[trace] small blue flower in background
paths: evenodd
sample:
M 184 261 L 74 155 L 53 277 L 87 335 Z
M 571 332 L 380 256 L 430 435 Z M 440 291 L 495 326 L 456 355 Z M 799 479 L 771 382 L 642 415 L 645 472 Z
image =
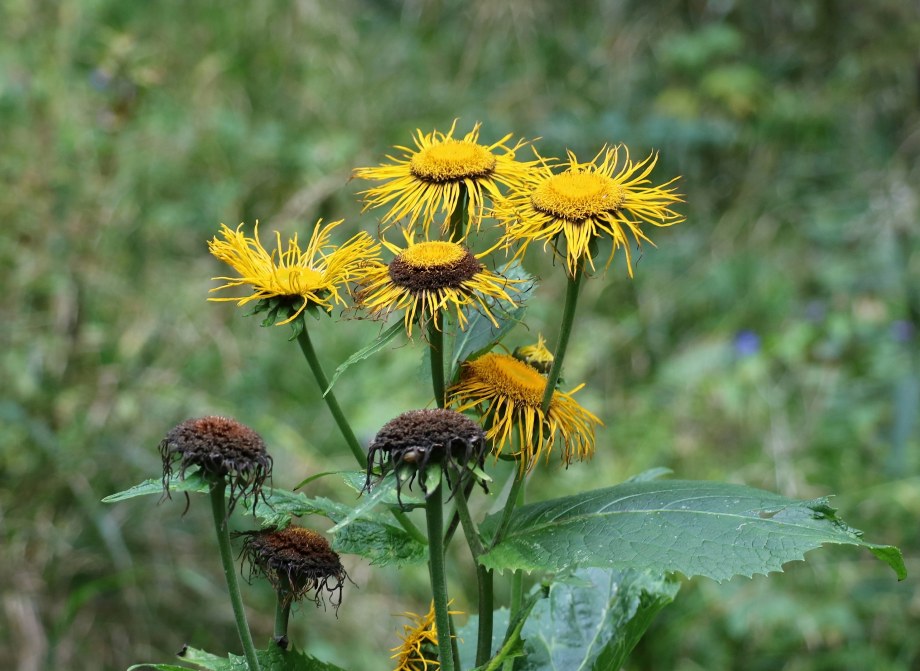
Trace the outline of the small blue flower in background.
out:
M 897 342 L 902 343 L 906 343 L 912 340 L 916 331 L 915 325 L 910 320 L 897 320 L 891 323 L 891 337 Z
M 757 353 L 760 348 L 760 338 L 758 334 L 751 330 L 745 329 L 736 333 L 733 343 L 733 347 L 736 354 L 742 357 L 751 356 Z

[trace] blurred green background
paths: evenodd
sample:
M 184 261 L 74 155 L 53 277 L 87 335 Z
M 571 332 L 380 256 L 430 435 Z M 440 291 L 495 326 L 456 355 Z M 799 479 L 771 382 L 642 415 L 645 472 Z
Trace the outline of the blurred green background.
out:
M 109 507 L 100 498 L 160 472 L 156 446 L 167 429 L 192 415 L 229 414 L 261 431 L 276 459 L 276 484 L 290 487 L 312 473 L 352 466 L 287 330 L 262 328 L 231 305 L 205 302 L 212 276 L 224 273 L 205 248 L 220 223 L 261 220 L 264 231 L 305 232 L 318 217 L 345 218 L 349 231 L 377 228 L 375 212 L 361 215 L 351 168 L 377 163 L 414 131 L 483 122 L 483 142 L 510 133 L 539 140 L 544 156 L 571 149 L 588 159 L 606 142 L 627 142 L 636 157 L 660 149 L 659 181 L 681 173 L 687 223 L 653 233 L 630 282 L 620 257 L 607 274 L 587 283 L 565 375 L 567 383 L 588 382 L 578 399 L 605 420 L 591 466 L 539 468 L 531 492 L 563 493 L 613 483 L 651 466 L 668 466 L 678 477 L 731 480 L 805 498 L 831 493 L 847 522 L 904 551 L 911 577 L 899 585 L 885 565 L 851 549 L 825 549 L 767 579 L 689 582 L 634 654 L 630 669 L 920 669 L 920 420 L 920 240 L 920 9 L 910 0 L 762 2 L 719 0 L 624 1 L 470 0 L 216 2 L 85 0 L 5 0 L 0 6 L 0 242 L 2 391 L 0 395 L 0 669 L 122 669 L 134 661 L 169 661 L 182 644 L 239 652 L 205 505 L 140 499 Z M 340 612 L 302 609 L 292 638 L 317 655 L 353 669 L 385 669 L 405 610 L 425 611 L 425 572 L 374 568 L 346 556 L 352 579 Z M 336 389 L 364 442 L 394 414 L 428 403 L 415 347 L 402 347 L 348 371 Z M 523 329 L 511 334 L 511 347 L 544 332 L 552 345 L 564 281 L 560 268 L 529 257 L 530 270 L 543 278 Z M 380 325 L 354 319 L 318 322 L 312 333 L 330 368 L 376 336 Z M 272 599 L 264 585 L 245 588 L 257 641 L 271 633 Z M 458 607 L 472 608 L 461 583 L 470 559 L 457 550 Z M 322 479 L 310 493 L 351 497 L 334 479 Z

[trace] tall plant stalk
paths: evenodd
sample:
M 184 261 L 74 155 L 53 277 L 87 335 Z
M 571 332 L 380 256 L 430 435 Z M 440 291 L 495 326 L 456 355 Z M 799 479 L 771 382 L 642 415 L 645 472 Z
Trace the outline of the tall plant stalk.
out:
M 305 357 L 327 405 L 345 441 L 362 470 L 367 468 L 367 457 L 341 408 L 333 391 L 329 389 L 329 381 L 315 350 L 305 324 L 297 337 L 297 341 Z M 424 544 L 428 543 L 427 539 L 402 510 L 394 507 L 389 509 L 391 513 L 404 530 L 416 540 Z
M 250 671 L 260 671 L 260 666 L 256 654 L 255 648 L 246 617 L 238 581 L 236 575 L 236 568 L 231 547 L 229 531 L 227 523 L 227 513 L 225 495 L 227 483 L 225 477 L 221 477 L 212 482 L 209 490 L 212 512 L 222 565 L 234 614 L 236 625 Z

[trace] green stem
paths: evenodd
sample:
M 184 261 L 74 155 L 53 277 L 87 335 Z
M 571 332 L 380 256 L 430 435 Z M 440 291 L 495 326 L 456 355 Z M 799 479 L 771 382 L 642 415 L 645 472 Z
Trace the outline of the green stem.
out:
M 362 469 L 367 469 L 367 457 L 350 426 L 349 422 L 342 411 L 334 394 L 331 390 L 327 391 L 329 383 L 312 343 L 305 324 L 303 329 L 297 336 L 298 343 L 308 363 L 325 401 L 341 433 L 353 455 Z M 415 539 L 422 543 L 427 545 L 427 539 L 403 512 L 397 508 L 390 508 L 391 512 L 399 524 Z
M 515 507 L 525 479 L 525 474 L 518 466 L 514 473 L 514 479 L 508 494 L 496 532 L 490 544 L 490 549 L 494 548 L 502 539 L 507 529 L 513 511 Z
M 466 539 L 476 565 L 479 617 L 476 656 L 476 665 L 480 666 L 486 663 L 491 657 L 491 647 L 493 632 L 493 611 L 494 607 L 493 586 L 493 572 L 480 565 L 478 561 L 479 557 L 484 551 L 477 528 L 472 520 L 467 503 L 461 492 L 461 496 L 456 496 L 456 507 Z
M 443 509 L 443 487 L 439 484 L 426 498 L 426 514 L 429 543 L 429 563 L 430 579 L 435 611 L 435 620 L 438 642 L 440 669 L 444 671 L 454 671 L 455 667 L 450 640 L 450 627 L 444 555 L 444 548 L 442 543 Z
M 213 516 L 222 565 L 235 618 L 238 632 L 248 664 L 250 671 L 260 671 L 260 667 L 257 659 L 252 637 L 247 621 L 237 578 L 227 522 L 227 512 L 225 502 L 226 479 L 222 477 L 212 483 L 210 489 L 210 496 Z
M 449 547 L 455 532 L 460 522 L 460 518 L 459 513 L 455 510 L 452 515 L 444 535 L 444 544 L 445 548 Z M 474 486 L 475 486 L 475 479 L 471 478 L 464 486 L 463 490 L 454 496 L 463 496 L 467 502 Z
M 439 408 L 444 408 L 446 399 L 445 394 L 444 363 L 444 336 L 442 328 L 442 313 L 439 309 L 431 318 L 428 325 L 428 340 L 432 383 L 435 400 Z
M 451 214 L 448 232 L 448 240 L 454 242 L 458 242 L 465 233 L 467 228 L 468 216 L 467 190 L 465 184 L 460 184 L 457 205 L 455 209 Z
M 290 595 L 282 591 L 278 591 L 277 596 L 277 601 L 275 614 L 274 635 L 276 642 L 287 636 L 290 612 L 292 600 L 290 599 Z
M 476 662 L 477 667 L 484 665 L 491 658 L 492 652 L 494 597 L 494 576 L 493 571 L 477 564 L 478 605 L 479 615 Z
M 574 321 L 580 288 L 584 275 L 583 266 L 579 265 L 574 277 L 568 277 L 562 321 L 556 350 L 553 363 L 549 374 L 541 403 L 541 407 L 544 413 L 548 411 L 556 385 L 560 375 Z M 524 482 L 524 473 L 519 470 L 516 476 L 507 500 L 495 535 L 491 544 L 490 548 L 498 544 L 504 535 Z
M 547 381 L 541 406 L 544 413 L 548 411 L 561 371 L 573 325 L 579 294 L 580 287 L 584 276 L 583 264 L 579 264 L 574 277 L 568 277 L 562 321 L 553 362 L 551 369 L 547 377 Z
M 541 406 L 544 414 L 548 412 L 556 386 L 560 376 L 574 321 L 581 284 L 584 277 L 584 264 L 579 264 L 574 275 L 567 277 L 567 285 L 561 325 L 552 367 L 548 375 Z M 512 488 L 500 524 L 493 541 L 493 546 L 500 541 L 507 529 L 513 509 L 522 493 L 523 476 L 519 475 Z M 523 600 L 523 571 L 517 570 L 512 578 L 509 612 L 509 623 L 514 621 L 514 617 L 520 610 Z M 505 668 L 510 670 L 510 666 L 506 663 Z
M 334 394 L 330 389 L 327 393 L 329 382 L 315 351 L 306 326 L 298 333 L 297 340 L 304 355 L 319 386 L 321 393 L 337 425 L 353 455 L 363 469 L 367 469 L 367 458 L 365 453 L 353 432 L 347 419 L 342 411 Z

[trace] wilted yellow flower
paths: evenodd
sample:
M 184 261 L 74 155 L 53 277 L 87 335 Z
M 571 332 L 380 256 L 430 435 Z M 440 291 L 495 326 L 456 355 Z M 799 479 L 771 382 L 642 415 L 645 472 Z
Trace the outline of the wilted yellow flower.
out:
M 355 175 L 363 179 L 383 181 L 380 185 L 363 192 L 365 209 L 391 205 L 381 222 L 387 224 L 408 216 L 408 226 L 421 219 L 423 234 L 428 238 L 430 225 L 439 210 L 446 216 L 441 231 L 446 234 L 449 227 L 449 217 L 457 208 L 462 186 L 468 194 L 469 227 L 478 229 L 484 210 L 485 197 L 494 201 L 501 194 L 499 186 L 520 186 L 528 170 L 535 162 L 519 162 L 514 160 L 516 151 L 525 143 L 522 139 L 510 146 L 511 133 L 490 145 L 479 144 L 479 122 L 461 139 L 454 138 L 456 119 L 446 134 L 435 130 L 426 135 L 417 129 L 414 140 L 416 149 L 400 146 L 395 147 L 405 153 L 400 158 L 388 156 L 389 164 L 355 169 Z
M 578 404 L 571 396 L 585 385 L 580 385 L 569 392 L 554 391 L 547 412 L 542 411 L 542 401 L 548 380 L 534 368 L 510 355 L 489 353 L 463 365 L 460 381 L 448 390 L 448 404 L 460 412 L 475 408 L 482 414 L 487 438 L 493 442 L 493 451 L 497 457 L 516 432 L 518 440 L 518 451 L 511 454 L 520 461 L 521 470 L 530 470 L 543 453 L 548 457 L 558 438 L 562 443 L 562 460 L 567 465 L 576 460 L 584 460 L 593 456 L 595 443 L 595 425 L 603 424 L 595 415 Z
M 396 256 L 389 264 L 375 263 L 369 266 L 355 297 L 358 306 L 369 311 L 372 317 L 384 316 L 395 310 L 405 310 L 404 320 L 407 333 L 411 336 L 413 325 L 417 322 L 424 326 L 438 313 L 453 308 L 460 328 L 464 329 L 468 320 L 462 309 L 471 305 L 497 326 L 492 310 L 496 300 L 506 301 L 511 308 L 515 305 L 510 295 L 523 280 L 506 278 L 489 270 L 479 261 L 487 252 L 475 255 L 462 244 L 444 241 L 414 242 L 414 234 L 404 230 L 406 245 L 404 249 L 388 242 L 382 243 Z
M 401 644 L 391 649 L 394 654 L 390 658 L 397 660 L 397 666 L 394 671 L 429 671 L 440 668 L 440 663 L 438 659 L 438 634 L 436 629 L 434 603 L 432 602 L 428 613 L 422 616 L 407 612 L 403 614 L 413 623 L 405 625 Z M 460 614 L 462 611 L 448 611 L 450 615 Z
M 211 297 L 215 301 L 235 301 L 241 306 L 253 301 L 276 298 L 290 299 L 289 314 L 279 325 L 291 322 L 310 306 L 316 306 L 330 313 L 335 302 L 344 306 L 344 300 L 340 292 L 348 282 L 362 277 L 369 263 L 378 256 L 380 246 L 365 232 L 361 232 L 339 247 L 329 243 L 330 234 L 342 221 L 336 221 L 323 226 L 321 219 L 315 226 L 308 245 L 301 250 L 296 233 L 289 241 L 286 250 L 282 245 L 280 233 L 276 233 L 277 248 L 270 253 L 262 246 L 258 234 L 258 222 L 255 227 L 254 238 L 247 237 L 241 230 L 242 224 L 234 230 L 222 224 L 220 233 L 224 239 L 213 238 L 209 243 L 209 250 L 215 257 L 229 265 L 238 273 L 238 277 L 214 277 L 227 283 L 210 291 L 216 291 L 239 286 L 249 286 L 251 294 L 234 297 Z
M 669 207 L 683 200 L 671 186 L 678 178 L 673 179 L 659 186 L 651 186 L 648 178 L 658 159 L 657 154 L 651 154 L 645 160 L 634 163 L 629 159 L 628 149 L 622 147 L 626 155 L 622 165 L 618 170 L 620 147 L 603 148 L 591 162 L 580 163 L 573 152 L 568 152 L 568 163 L 563 172 L 557 172 L 546 162 L 531 171 L 523 188 L 514 190 L 505 198 L 496 202 L 495 215 L 507 228 L 502 240 L 506 248 L 519 244 L 515 257 L 522 256 L 531 243 L 540 241 L 555 248 L 557 238 L 564 238 L 568 273 L 573 276 L 585 263 L 594 269 L 591 245 L 598 238 L 609 236 L 613 242 L 607 265 L 612 261 L 616 249 L 622 246 L 625 250 L 628 273 L 633 276 L 632 256 L 628 234 L 639 244 L 643 241 L 651 242 L 642 229 L 642 225 L 668 226 L 682 222 L 684 218 Z

